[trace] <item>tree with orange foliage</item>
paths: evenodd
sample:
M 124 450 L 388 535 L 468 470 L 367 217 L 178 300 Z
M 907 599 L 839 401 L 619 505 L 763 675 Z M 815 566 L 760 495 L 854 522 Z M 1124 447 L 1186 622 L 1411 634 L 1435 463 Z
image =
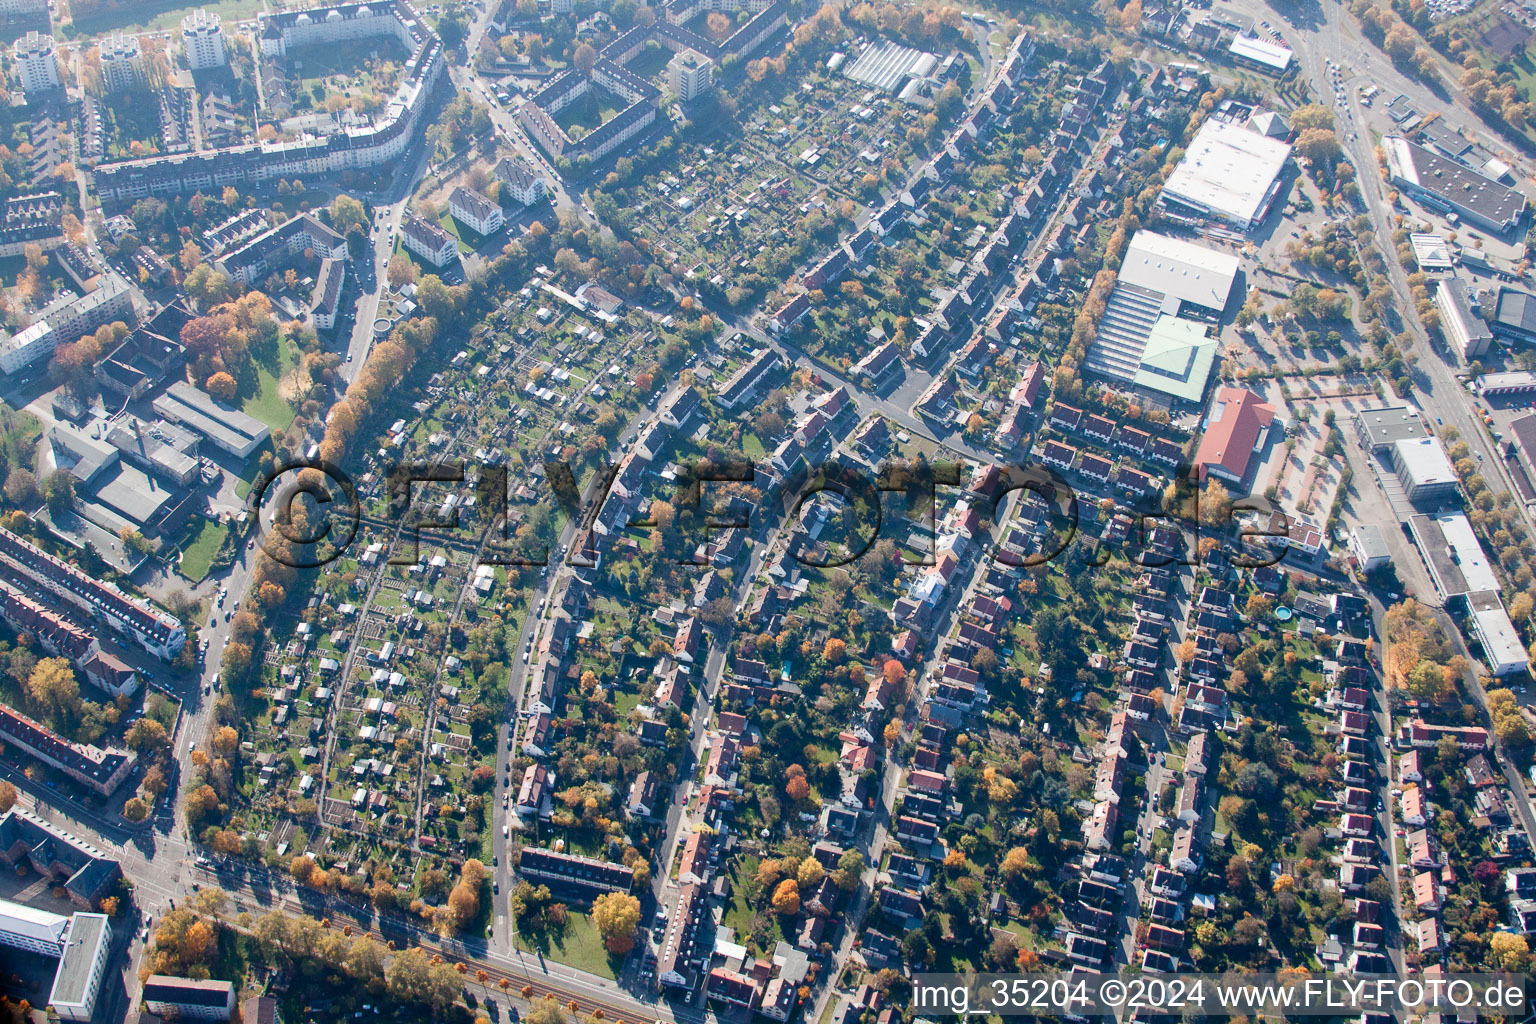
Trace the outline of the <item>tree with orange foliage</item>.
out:
M 786 785 L 786 793 L 792 801 L 799 802 L 804 800 L 810 795 L 810 786 L 803 773 L 790 778 Z
M 226 403 L 231 402 L 236 396 L 238 389 L 238 385 L 234 377 L 224 371 L 218 371 L 211 375 L 205 383 L 205 390 L 215 398 Z
M 800 906 L 800 899 L 798 886 L 795 879 L 784 879 L 775 887 L 771 900 L 771 905 L 774 912 L 786 916 L 791 916 L 799 912 Z

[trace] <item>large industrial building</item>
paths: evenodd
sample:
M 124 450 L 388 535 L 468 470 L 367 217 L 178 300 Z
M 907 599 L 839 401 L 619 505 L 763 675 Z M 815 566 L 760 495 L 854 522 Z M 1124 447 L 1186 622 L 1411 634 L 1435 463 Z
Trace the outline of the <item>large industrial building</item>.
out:
M 1409 518 L 1408 526 L 1441 599 L 1448 608 L 1465 614 L 1470 636 L 1481 646 L 1484 659 L 1494 676 L 1502 676 L 1526 669 L 1528 662 L 1528 653 L 1509 617 L 1500 597 L 1500 583 L 1466 515 L 1458 510 L 1428 515 L 1416 515 Z
M 45 436 L 57 467 L 75 478 L 75 511 L 111 535 L 120 535 L 125 528 L 135 530 L 149 537 L 176 532 L 190 511 L 190 492 L 183 486 L 154 479 L 146 469 L 123 458 L 124 451 L 102 436 L 103 425 L 92 426 L 93 436 L 62 423 L 49 428 Z
M 1457 162 L 1398 136 L 1388 136 L 1381 140 L 1391 181 L 1417 200 L 1443 214 L 1454 214 L 1476 226 L 1501 234 L 1515 227 L 1523 217 L 1526 201 L 1524 194 Z
M 1238 257 L 1176 238 L 1141 229 L 1131 240 L 1084 367 L 1087 371 L 1123 384 L 1165 403 L 1200 403 L 1216 359 L 1218 340 L 1209 329 L 1210 322 L 1219 321 L 1231 295 L 1240 265 Z
M 215 446 L 240 459 L 249 458 L 270 436 L 270 428 L 244 412 L 220 404 L 205 392 L 184 381 L 177 381 L 152 403 L 154 411 L 169 420 L 191 428 Z
M 1265 219 L 1278 193 L 1282 172 L 1291 152 L 1291 145 L 1229 122 L 1207 118 L 1164 186 L 1158 202 L 1172 213 L 1182 213 L 1227 224 L 1238 231 L 1248 231 Z

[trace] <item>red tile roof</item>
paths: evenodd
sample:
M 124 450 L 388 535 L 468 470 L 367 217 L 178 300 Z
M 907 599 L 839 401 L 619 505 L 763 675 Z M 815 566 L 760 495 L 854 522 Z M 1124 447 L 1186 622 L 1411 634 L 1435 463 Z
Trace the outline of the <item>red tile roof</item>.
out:
M 1219 466 L 1236 479 L 1245 477 L 1252 453 L 1260 435 L 1273 421 L 1275 409 L 1253 393 L 1243 388 L 1223 387 L 1218 390 L 1212 405 L 1212 416 L 1196 455 L 1195 464 L 1203 473 L 1210 466 Z

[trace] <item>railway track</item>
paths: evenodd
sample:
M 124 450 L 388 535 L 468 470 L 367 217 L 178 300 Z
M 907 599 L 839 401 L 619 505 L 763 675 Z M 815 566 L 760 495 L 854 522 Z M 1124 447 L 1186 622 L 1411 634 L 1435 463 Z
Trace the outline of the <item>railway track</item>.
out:
M 424 930 L 407 927 L 400 929 L 408 934 L 410 944 L 451 965 L 464 964 L 465 986 L 481 985 L 488 995 L 498 995 L 528 1003 L 548 996 L 557 999 L 569 1012 L 582 1017 L 598 1015 L 604 1021 L 619 1024 L 697 1024 L 705 1019 L 702 1013 L 679 1014 L 667 1006 L 611 997 L 596 997 L 591 992 L 571 986 L 563 979 L 509 966 L 454 948 L 457 943 L 440 941 Z M 314 912 L 291 894 L 285 893 L 272 900 L 263 901 L 250 892 L 225 890 L 226 894 L 237 909 L 258 912 L 280 910 L 286 913 L 314 916 Z M 398 937 L 392 938 L 380 930 L 350 921 L 342 921 L 327 926 L 350 928 L 353 936 L 367 935 L 394 949 L 403 948 Z M 483 984 L 478 980 L 478 971 L 484 971 L 487 976 Z M 504 991 L 499 985 L 504 979 L 509 983 Z

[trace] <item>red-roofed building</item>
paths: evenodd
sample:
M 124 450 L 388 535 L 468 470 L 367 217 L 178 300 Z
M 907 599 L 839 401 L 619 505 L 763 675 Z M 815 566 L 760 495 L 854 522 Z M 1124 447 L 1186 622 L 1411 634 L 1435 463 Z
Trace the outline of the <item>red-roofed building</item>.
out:
M 1239 485 L 1246 478 L 1252 455 L 1263 445 L 1275 415 L 1275 409 L 1252 392 L 1242 388 L 1220 387 L 1213 401 L 1205 430 L 1195 458 L 1195 463 L 1203 478 L 1207 473 Z

